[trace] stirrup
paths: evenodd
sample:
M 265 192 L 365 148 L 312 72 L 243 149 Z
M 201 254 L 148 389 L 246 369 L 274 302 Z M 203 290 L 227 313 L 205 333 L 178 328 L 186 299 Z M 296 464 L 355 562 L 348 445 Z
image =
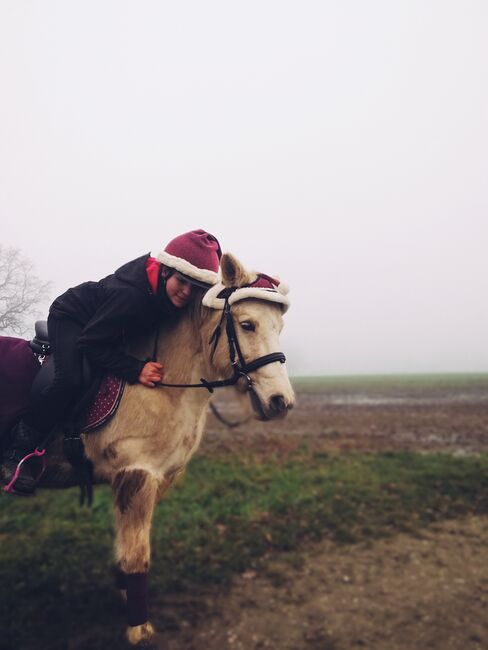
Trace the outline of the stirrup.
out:
M 34 479 L 35 485 L 39 481 L 43 474 L 46 468 L 46 463 L 45 456 L 46 450 L 44 449 L 40 450 L 36 447 L 34 451 L 29 453 L 22 458 L 17 465 L 16 469 L 12 477 L 7 485 L 3 487 L 3 491 L 12 494 L 17 494 L 14 489 L 16 481 L 19 477 L 21 466 L 32 457 L 42 457 L 42 468 L 38 476 Z

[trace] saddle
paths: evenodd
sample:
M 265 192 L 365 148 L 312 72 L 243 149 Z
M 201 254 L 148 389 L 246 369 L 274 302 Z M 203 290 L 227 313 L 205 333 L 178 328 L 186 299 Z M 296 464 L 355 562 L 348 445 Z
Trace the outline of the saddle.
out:
M 0 375 L 0 443 L 8 442 L 8 433 L 30 403 L 54 380 L 54 363 L 50 357 L 51 349 L 46 321 L 36 321 L 35 326 L 35 336 L 31 341 L 10 337 L 0 337 L 0 355 L 2 363 Z M 79 466 L 84 456 L 84 448 L 79 434 L 95 430 L 110 419 L 116 411 L 121 399 L 125 384 L 122 379 L 109 375 L 103 377 L 94 372 L 87 360 L 83 359 L 82 367 L 83 389 L 70 415 L 70 422 L 59 423 L 65 434 L 64 443 L 64 453 L 73 466 Z
M 82 357 L 82 392 L 73 409 L 71 428 L 75 428 L 84 433 L 92 431 L 98 428 L 108 421 L 116 411 L 123 393 L 125 381 L 112 375 L 106 375 L 101 377 L 94 372 L 87 359 Z M 33 400 L 45 390 L 54 379 L 54 363 L 48 362 L 51 349 L 47 325 L 47 321 L 35 321 L 35 337 L 27 344 L 40 361 L 41 367 L 32 384 L 31 394 Z
M 47 321 L 36 321 L 35 326 L 35 336 L 31 341 L 7 337 L 0 337 L 0 356 L 5 360 L 0 377 L 0 443 L 5 433 L 5 439 L 10 428 L 22 415 L 23 410 L 47 388 L 54 379 L 54 362 L 50 357 L 51 351 Z M 87 359 L 82 358 L 82 392 L 70 415 L 70 421 L 58 423 L 64 432 L 63 448 L 64 454 L 75 470 L 81 490 L 80 503 L 86 502 L 91 506 L 93 491 L 93 468 L 86 456 L 81 434 L 95 430 L 110 419 L 117 410 L 124 390 L 125 382 L 121 379 L 112 375 L 101 376 L 92 370 Z
M 82 362 L 82 392 L 72 411 L 70 422 L 59 423 L 64 432 L 63 447 L 64 454 L 76 471 L 81 491 L 80 496 L 80 505 L 86 502 L 91 506 L 93 493 L 93 469 L 90 461 L 86 458 L 81 433 L 91 432 L 106 423 L 115 413 L 121 400 L 126 381 L 112 375 L 101 376 L 94 372 L 87 360 L 84 356 Z M 37 370 L 28 393 L 23 399 L 27 402 L 36 398 L 54 379 L 54 362 L 50 359 L 51 349 L 47 321 L 36 321 L 35 326 L 35 337 L 30 341 L 23 341 L 37 361 Z
M 47 321 L 35 321 L 35 337 L 27 343 L 36 356 L 44 357 L 50 354 L 51 350 L 48 332 Z

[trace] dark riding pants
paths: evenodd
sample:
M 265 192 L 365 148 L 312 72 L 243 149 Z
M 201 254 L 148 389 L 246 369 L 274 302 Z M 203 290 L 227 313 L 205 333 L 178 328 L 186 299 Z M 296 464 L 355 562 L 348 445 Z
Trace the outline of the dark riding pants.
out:
M 50 363 L 54 362 L 54 381 L 42 391 L 38 397 L 34 398 L 23 418 L 26 423 L 38 431 L 43 437 L 48 435 L 55 425 L 66 420 L 80 392 L 82 380 L 82 357 L 78 349 L 77 342 L 83 328 L 80 324 L 70 320 L 57 318 L 50 315 L 48 319 L 48 329 L 52 353 L 52 359 Z

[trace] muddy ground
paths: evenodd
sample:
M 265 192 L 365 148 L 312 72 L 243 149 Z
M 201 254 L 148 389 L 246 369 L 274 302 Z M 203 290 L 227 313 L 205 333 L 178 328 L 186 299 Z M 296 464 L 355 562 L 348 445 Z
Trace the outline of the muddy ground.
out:
M 347 387 L 341 390 L 298 390 L 296 404 L 285 420 L 262 423 L 252 419 L 235 429 L 230 429 L 210 414 L 205 438 L 201 449 L 203 453 L 243 449 L 260 451 L 298 445 L 305 439 L 310 445 L 323 449 L 372 451 L 401 450 L 443 451 L 461 454 L 488 451 L 488 380 L 468 386 L 443 388 L 436 386 L 406 389 L 404 385 L 386 390 L 372 386 L 356 391 Z M 246 400 L 239 401 L 222 392 L 213 399 L 222 416 L 233 423 L 244 420 L 250 415 Z
M 170 650 L 190 650 L 227 649 L 244 650 L 268 648 L 284 650 L 341 650 L 358 649 L 391 650 L 463 650 L 488 648 L 488 518 L 471 518 L 437 524 L 415 536 L 400 534 L 393 538 L 369 544 L 337 546 L 327 540 L 304 550 L 299 557 L 283 555 L 270 563 L 262 573 L 248 572 L 236 578 L 229 593 L 210 592 L 184 596 L 180 601 L 169 599 L 160 615 L 161 647 Z
M 386 540 L 344 546 L 325 541 L 303 549 L 297 554 L 286 554 L 273 558 L 262 570 L 237 576 L 229 592 L 219 593 L 218 589 L 168 598 L 154 619 L 159 625 L 161 646 L 170 650 L 278 649 L 283 650 L 347 650 L 351 649 L 398 650 L 488 648 L 488 518 L 470 517 L 438 523 L 414 535 L 400 534 Z M 350 451 L 422 450 L 462 454 L 488 452 L 488 392 L 483 387 L 467 390 L 444 390 L 359 393 L 311 391 L 299 393 L 296 408 L 284 422 L 263 424 L 253 421 L 231 430 L 211 415 L 201 453 L 212 455 L 251 450 L 262 455 L 284 453 L 299 446 L 304 439 L 316 449 Z M 216 402 L 222 414 L 233 421 L 247 415 L 238 403 L 221 394 Z

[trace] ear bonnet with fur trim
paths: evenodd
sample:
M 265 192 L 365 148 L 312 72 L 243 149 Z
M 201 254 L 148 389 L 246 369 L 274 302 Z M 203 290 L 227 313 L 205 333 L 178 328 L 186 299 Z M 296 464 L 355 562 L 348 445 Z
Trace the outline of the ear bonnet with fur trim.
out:
M 202 304 L 207 307 L 222 310 L 227 298 L 229 306 L 240 300 L 248 298 L 252 298 L 274 302 L 281 304 L 284 312 L 286 312 L 290 303 L 288 296 L 288 286 L 274 278 L 263 273 L 254 273 L 255 279 L 251 282 L 238 287 L 229 287 L 219 282 L 209 289 L 203 297 Z

